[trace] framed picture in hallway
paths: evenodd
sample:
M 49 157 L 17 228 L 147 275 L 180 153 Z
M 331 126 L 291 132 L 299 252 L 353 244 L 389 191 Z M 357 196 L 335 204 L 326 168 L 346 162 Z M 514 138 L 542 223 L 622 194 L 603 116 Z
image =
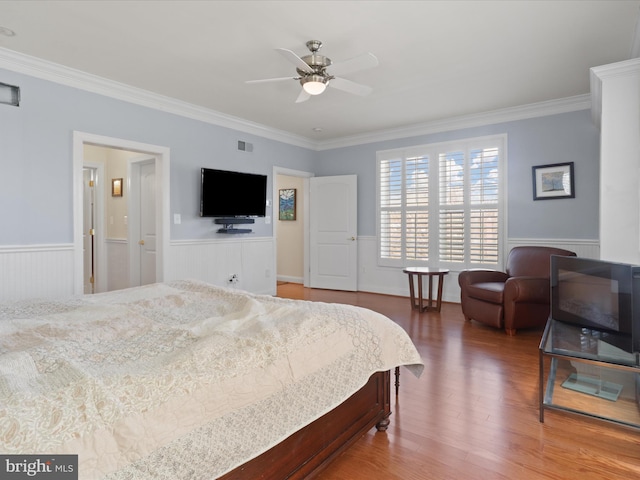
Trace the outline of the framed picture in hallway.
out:
M 116 197 L 123 196 L 123 179 L 121 178 L 115 178 L 113 179 L 112 180 L 112 196 Z
M 279 220 L 286 221 L 292 221 L 296 220 L 296 189 L 289 188 L 291 189 L 279 189 Z

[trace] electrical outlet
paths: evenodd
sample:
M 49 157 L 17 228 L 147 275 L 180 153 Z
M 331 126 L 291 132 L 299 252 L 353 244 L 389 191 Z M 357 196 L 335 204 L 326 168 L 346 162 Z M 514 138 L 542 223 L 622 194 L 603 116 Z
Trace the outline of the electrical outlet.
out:
M 228 279 L 228 283 L 231 284 L 236 284 L 239 282 L 239 278 L 237 274 L 231 274 Z

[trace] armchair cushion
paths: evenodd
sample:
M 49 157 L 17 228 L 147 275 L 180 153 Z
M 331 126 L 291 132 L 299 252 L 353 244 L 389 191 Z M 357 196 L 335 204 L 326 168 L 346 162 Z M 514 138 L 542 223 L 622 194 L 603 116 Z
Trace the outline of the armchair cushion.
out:
M 506 272 L 482 269 L 471 269 L 460 272 L 458 279 L 461 290 L 461 302 L 463 314 L 467 320 L 475 320 L 499 328 L 504 328 L 511 335 L 519 328 L 543 326 L 546 322 L 550 309 L 550 255 L 576 256 L 574 252 L 562 249 L 547 247 L 513 247 L 508 257 Z
M 496 304 L 504 304 L 504 298 L 505 282 L 484 282 L 482 283 L 474 283 L 467 286 L 467 296 Z

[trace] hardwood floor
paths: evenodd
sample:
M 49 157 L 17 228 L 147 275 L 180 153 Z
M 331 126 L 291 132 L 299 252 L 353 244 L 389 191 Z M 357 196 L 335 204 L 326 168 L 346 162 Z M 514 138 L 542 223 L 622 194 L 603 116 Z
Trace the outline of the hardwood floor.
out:
M 394 479 L 403 480 L 442 479 L 582 479 L 606 479 L 610 480 L 640 478 L 640 431 L 561 412 L 546 411 L 544 425 L 538 421 L 538 347 L 542 330 L 519 331 L 514 337 L 474 322 L 465 322 L 458 304 L 444 303 L 441 313 L 427 312 L 419 314 L 411 309 L 408 298 L 364 293 L 306 289 L 296 284 L 278 285 L 278 296 L 315 301 L 343 303 L 361 306 L 383 313 L 405 328 L 425 361 L 426 368 L 421 378 L 417 379 L 405 369 L 401 369 L 399 396 L 392 401 L 391 425 L 386 433 L 370 431 L 333 462 L 317 478 L 324 480 Z

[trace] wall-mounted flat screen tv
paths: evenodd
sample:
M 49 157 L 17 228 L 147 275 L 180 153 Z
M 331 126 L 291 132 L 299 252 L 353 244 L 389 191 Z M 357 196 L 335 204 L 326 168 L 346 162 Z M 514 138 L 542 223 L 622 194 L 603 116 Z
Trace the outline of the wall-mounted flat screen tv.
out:
M 205 217 L 264 217 L 266 212 L 267 175 L 203 168 L 201 168 L 201 181 L 200 216 Z

